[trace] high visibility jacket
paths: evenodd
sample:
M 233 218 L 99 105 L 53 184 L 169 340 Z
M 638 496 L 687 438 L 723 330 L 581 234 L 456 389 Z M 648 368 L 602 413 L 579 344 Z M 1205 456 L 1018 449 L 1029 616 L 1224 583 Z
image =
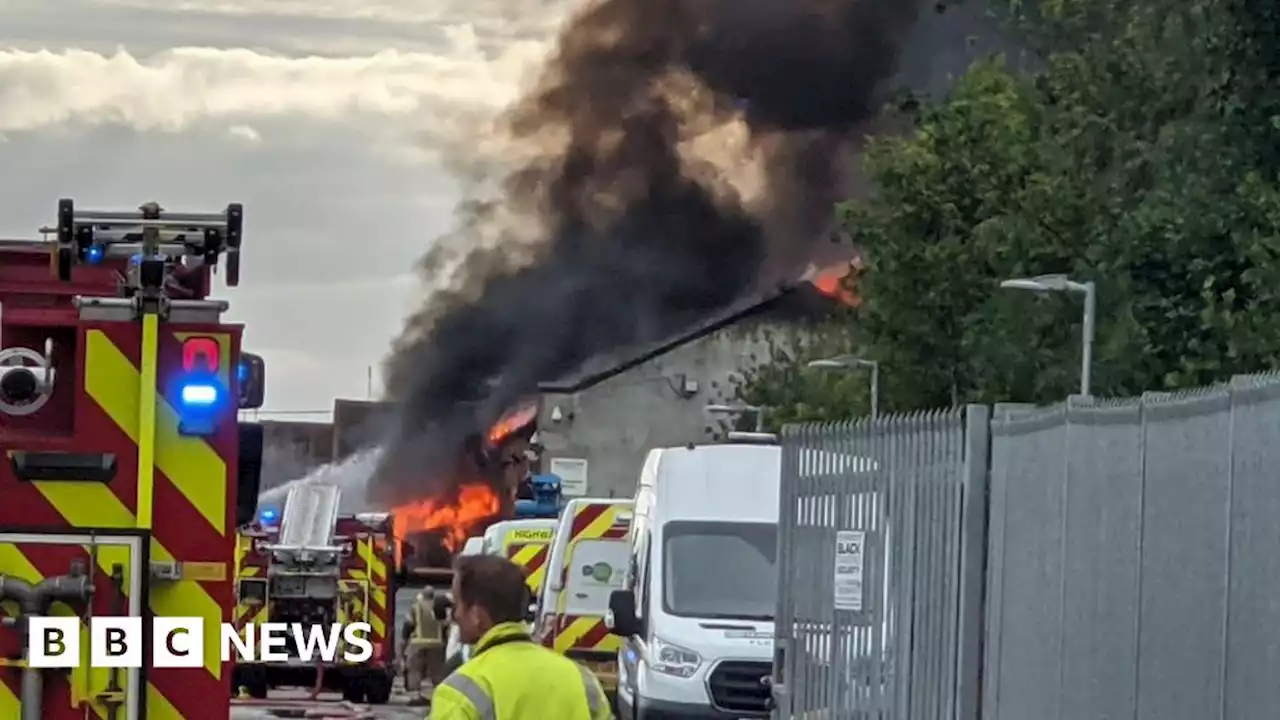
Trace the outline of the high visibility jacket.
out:
M 477 642 L 472 658 L 460 667 L 434 690 L 429 720 L 611 720 L 613 716 L 605 692 L 592 672 L 572 660 L 540 645 L 529 637 L 527 627 L 522 623 L 506 623 L 495 626 Z
M 415 601 L 414 605 L 413 634 L 410 645 L 416 647 L 437 647 L 443 645 L 443 641 L 440 623 L 436 618 L 431 604 Z

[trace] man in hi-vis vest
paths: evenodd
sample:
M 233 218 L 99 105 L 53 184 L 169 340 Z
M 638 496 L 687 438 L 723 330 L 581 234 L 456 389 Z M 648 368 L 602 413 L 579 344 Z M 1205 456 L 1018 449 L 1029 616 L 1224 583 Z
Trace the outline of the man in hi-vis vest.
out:
M 444 678 L 444 641 L 443 624 L 434 616 L 434 592 L 430 587 L 417 595 L 404 630 L 406 665 L 406 691 L 414 696 L 412 704 L 419 705 L 426 704 L 434 688 Z M 431 680 L 431 688 L 424 687 L 427 679 Z
M 498 555 L 469 555 L 456 559 L 452 593 L 453 618 L 464 642 L 475 646 L 472 656 L 435 688 L 428 720 L 613 720 L 610 705 L 601 685 L 592 672 L 572 660 L 538 644 L 528 633 L 529 595 L 523 568 Z

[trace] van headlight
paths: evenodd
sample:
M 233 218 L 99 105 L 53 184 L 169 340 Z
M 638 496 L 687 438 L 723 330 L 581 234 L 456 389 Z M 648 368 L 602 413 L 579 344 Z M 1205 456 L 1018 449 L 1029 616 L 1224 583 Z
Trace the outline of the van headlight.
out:
M 702 662 L 701 658 L 696 652 L 655 637 L 650 646 L 650 666 L 654 671 L 664 674 L 682 678 L 688 678 L 695 674 Z

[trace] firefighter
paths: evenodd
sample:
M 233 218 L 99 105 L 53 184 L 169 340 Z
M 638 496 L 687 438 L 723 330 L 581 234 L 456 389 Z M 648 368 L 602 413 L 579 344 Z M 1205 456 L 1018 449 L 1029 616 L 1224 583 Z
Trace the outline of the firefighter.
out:
M 592 672 L 570 659 L 538 644 L 531 638 L 527 624 L 530 606 L 525 574 L 522 568 L 503 557 L 494 555 L 471 555 L 457 558 L 453 583 L 453 619 L 465 643 L 475 645 L 470 659 L 434 689 L 429 720 L 611 720 L 613 716 L 604 691 Z
M 429 680 L 433 688 L 444 678 L 444 625 L 434 615 L 434 589 L 427 588 L 416 596 L 410 615 L 404 628 L 406 674 L 405 679 L 406 691 L 416 696 L 410 702 L 415 705 L 425 705 L 430 695 L 424 683 Z

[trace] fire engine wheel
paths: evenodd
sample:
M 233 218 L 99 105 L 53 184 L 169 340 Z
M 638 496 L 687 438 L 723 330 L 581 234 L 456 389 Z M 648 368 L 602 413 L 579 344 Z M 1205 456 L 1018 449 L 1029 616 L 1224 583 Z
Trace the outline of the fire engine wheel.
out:
M 247 680 L 245 685 L 248 695 L 254 699 L 263 699 L 267 698 L 269 691 L 268 684 L 265 678 L 258 678 L 254 677 Z
M 342 694 L 345 701 L 355 704 L 363 704 L 365 699 L 365 692 L 364 683 L 361 678 L 352 677 L 347 679 L 343 687 Z
M 392 695 L 393 678 L 390 674 L 377 673 L 367 676 L 364 680 L 365 699 L 368 704 L 375 705 L 382 705 L 388 703 Z

